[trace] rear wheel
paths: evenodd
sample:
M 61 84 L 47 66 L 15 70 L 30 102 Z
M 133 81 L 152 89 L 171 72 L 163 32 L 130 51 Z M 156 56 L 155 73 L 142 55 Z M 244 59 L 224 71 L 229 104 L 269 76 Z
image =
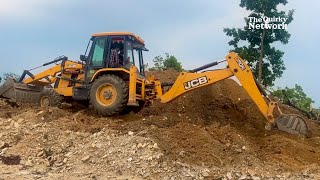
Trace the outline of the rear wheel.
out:
M 113 115 L 120 114 L 124 109 L 127 104 L 128 100 L 128 88 L 124 80 L 117 76 L 116 75 L 108 74 L 109 75 L 104 75 L 95 80 L 93 84 L 92 85 L 90 92 L 90 103 L 93 107 L 96 112 L 101 115 Z
M 48 106 L 55 107 L 61 107 L 61 105 L 63 101 L 63 97 L 53 90 L 54 89 L 48 88 L 44 88 L 40 94 L 39 99 L 39 105 L 42 107 L 50 107 Z

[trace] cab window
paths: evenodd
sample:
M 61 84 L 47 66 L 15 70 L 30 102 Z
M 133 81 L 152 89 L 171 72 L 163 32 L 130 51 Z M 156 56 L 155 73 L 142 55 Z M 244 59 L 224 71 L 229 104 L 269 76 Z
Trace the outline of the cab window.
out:
M 103 38 L 98 38 L 100 39 L 96 39 L 94 47 L 94 50 L 92 56 L 92 65 L 95 66 L 103 66 L 104 52 L 105 43 L 105 39 Z
M 139 72 L 141 72 L 140 69 L 139 53 L 139 50 L 138 49 L 134 49 L 133 51 L 134 57 L 134 61 L 137 68 Z
M 126 51 L 126 59 L 124 61 L 124 67 L 127 69 L 129 69 L 131 65 L 134 65 L 134 61 L 133 54 L 132 44 L 131 42 L 127 42 Z

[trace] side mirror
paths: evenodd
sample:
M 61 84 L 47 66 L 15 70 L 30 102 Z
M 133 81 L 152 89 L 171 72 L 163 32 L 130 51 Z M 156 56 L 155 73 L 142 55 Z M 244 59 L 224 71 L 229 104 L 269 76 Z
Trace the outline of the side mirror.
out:
M 88 58 L 84 55 L 80 55 L 80 60 L 82 61 L 86 61 L 87 59 Z

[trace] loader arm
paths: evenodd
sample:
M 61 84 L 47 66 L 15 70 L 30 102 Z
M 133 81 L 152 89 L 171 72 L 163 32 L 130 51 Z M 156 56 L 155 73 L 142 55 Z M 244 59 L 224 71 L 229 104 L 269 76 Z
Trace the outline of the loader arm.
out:
M 228 67 L 224 69 L 214 70 L 207 71 L 199 73 L 183 72 L 180 74 L 170 90 L 160 97 L 161 103 L 166 103 L 183 94 L 202 87 L 215 83 L 233 76 L 237 77 L 237 78 L 252 99 L 255 103 L 261 112 L 263 114 L 270 124 L 274 124 L 275 120 L 273 116 L 273 110 L 277 103 L 271 101 L 267 104 L 255 81 L 254 77 L 249 66 L 235 53 L 231 52 L 226 56 L 226 60 L 228 64 Z
M 72 71 L 81 70 L 82 68 L 82 64 L 68 60 L 67 61 L 63 61 L 63 63 L 56 64 L 56 65 L 45 70 L 30 77 L 23 79 L 22 83 L 26 84 L 30 84 L 38 86 L 44 86 L 49 85 L 55 82 L 57 74 L 63 71 Z

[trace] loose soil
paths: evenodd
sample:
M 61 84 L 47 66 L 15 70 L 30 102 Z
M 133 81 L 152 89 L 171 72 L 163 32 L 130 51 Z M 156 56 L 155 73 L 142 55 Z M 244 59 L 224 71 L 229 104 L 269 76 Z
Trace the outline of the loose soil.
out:
M 43 109 L 25 105 L 17 107 L 13 107 L 0 100 L 0 179 L 33 179 L 37 178 L 52 179 L 199 179 L 320 179 L 320 127 L 318 122 L 307 120 L 312 136 L 307 138 L 282 132 L 275 129 L 270 131 L 264 129 L 265 119 L 244 89 L 231 79 L 220 82 L 194 91 L 181 96 L 169 103 L 165 104 L 155 102 L 138 113 L 113 117 L 102 117 L 95 115 L 91 109 L 79 108 L 60 109 L 56 108 Z M 178 75 L 175 71 L 170 70 L 163 72 L 152 72 L 164 82 L 173 82 Z M 281 108 L 287 113 L 300 113 L 282 104 Z

